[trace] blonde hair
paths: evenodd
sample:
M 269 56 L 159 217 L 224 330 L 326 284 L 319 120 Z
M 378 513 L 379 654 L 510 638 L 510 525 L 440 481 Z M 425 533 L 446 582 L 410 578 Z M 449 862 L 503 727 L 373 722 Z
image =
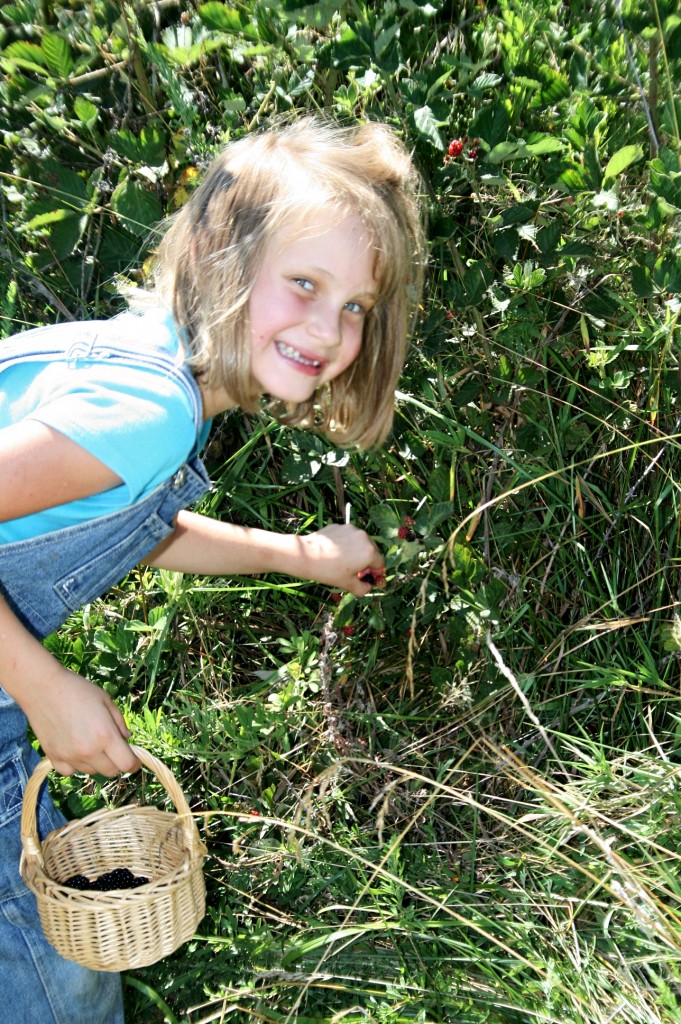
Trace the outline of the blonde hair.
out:
M 190 364 L 197 378 L 211 388 L 223 387 L 244 411 L 256 411 L 261 399 L 250 372 L 249 297 L 267 246 L 276 232 L 314 221 L 315 212 L 337 211 L 339 220 L 351 213 L 359 216 L 368 232 L 374 252 L 378 299 L 366 318 L 360 354 L 352 365 L 325 387 L 321 402 L 315 397 L 299 405 L 273 404 L 272 410 L 283 422 L 315 427 L 339 445 L 377 446 L 386 438 L 392 425 L 395 388 L 406 357 L 408 335 L 421 292 L 425 246 L 418 178 L 406 149 L 389 128 L 374 122 L 348 128 L 307 116 L 295 122 L 250 135 L 229 144 L 213 161 L 202 184 L 170 222 L 158 251 L 154 286 L 171 308 L 187 344 Z

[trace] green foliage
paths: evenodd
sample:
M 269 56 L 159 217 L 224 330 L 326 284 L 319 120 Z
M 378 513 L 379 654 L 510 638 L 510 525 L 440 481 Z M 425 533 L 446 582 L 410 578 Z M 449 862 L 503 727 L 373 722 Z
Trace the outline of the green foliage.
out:
M 216 485 L 204 512 L 295 533 L 351 516 L 373 533 L 387 563 L 387 585 L 362 602 L 287 579 L 192 580 L 144 569 L 73 620 L 48 643 L 65 662 L 104 685 L 124 709 L 135 738 L 171 763 L 199 816 L 210 849 L 208 914 L 196 938 L 169 960 L 127 978 L 130 1020 L 357 1022 L 673 1024 L 680 1021 L 679 650 L 678 320 L 681 306 L 680 20 L 672 0 L 499 1 L 381 0 L 377 3 L 129 3 L 23 0 L 0 7 L 1 333 L 33 324 L 117 312 L 120 280 L 143 281 L 159 220 L 180 207 L 221 143 L 301 110 L 388 120 L 412 146 L 428 199 L 431 257 L 422 317 L 401 386 L 392 442 L 378 455 L 336 451 L 321 439 L 259 417 L 219 424 L 207 455 Z M 117 797 L 117 784 L 68 780 L 59 792 L 73 815 Z

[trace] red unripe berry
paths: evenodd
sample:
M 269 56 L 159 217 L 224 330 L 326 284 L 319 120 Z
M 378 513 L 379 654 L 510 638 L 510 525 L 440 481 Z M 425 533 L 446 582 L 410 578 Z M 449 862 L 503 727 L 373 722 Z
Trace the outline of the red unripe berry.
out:
M 448 152 L 451 157 L 456 157 L 460 156 L 463 151 L 464 145 L 462 141 L 455 139 L 450 142 L 448 148 Z
M 414 525 L 414 519 L 410 516 L 405 516 L 403 521 L 405 526 L 409 527 L 413 527 Z
M 353 636 L 355 632 L 355 627 L 351 625 L 344 626 L 342 631 L 345 637 L 349 637 Z
M 470 149 L 469 154 L 470 158 L 474 160 L 478 157 L 479 151 L 476 147 Z
M 339 592 L 332 592 L 329 599 L 332 603 L 336 604 L 340 603 L 343 595 Z
M 412 541 L 415 539 L 415 535 L 408 525 L 405 524 L 400 526 L 397 531 L 397 535 L 399 539 L 408 541 Z

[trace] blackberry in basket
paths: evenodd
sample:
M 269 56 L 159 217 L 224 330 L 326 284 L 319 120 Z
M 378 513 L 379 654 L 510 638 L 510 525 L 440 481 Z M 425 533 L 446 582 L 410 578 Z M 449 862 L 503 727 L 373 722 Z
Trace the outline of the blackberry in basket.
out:
M 117 890 L 136 888 L 149 882 L 149 878 L 142 876 L 136 876 L 127 868 L 118 868 L 111 871 L 103 873 L 96 878 L 92 880 L 81 874 L 77 874 L 65 880 L 64 885 L 82 891 L 94 890 L 95 891 L 106 892 Z
M 44 935 L 62 956 L 96 970 L 117 971 L 152 965 L 190 939 L 205 912 L 205 886 L 202 867 L 206 853 L 187 800 L 168 767 L 144 749 L 133 745 L 135 756 L 160 780 L 174 809 L 167 811 L 148 804 L 129 804 L 100 810 L 61 826 L 41 838 L 37 829 L 36 807 L 39 791 L 52 767 L 48 758 L 38 763 L 26 787 L 22 810 L 22 855 L 20 868 L 23 879 L 36 896 Z M 139 876 L 121 865 L 127 863 L 141 871 Z

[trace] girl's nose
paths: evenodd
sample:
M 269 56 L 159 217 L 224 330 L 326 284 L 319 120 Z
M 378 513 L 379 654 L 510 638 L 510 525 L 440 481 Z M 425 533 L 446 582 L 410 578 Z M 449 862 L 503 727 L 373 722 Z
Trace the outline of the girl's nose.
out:
M 337 344 L 340 338 L 340 315 L 337 309 L 330 303 L 323 304 L 319 303 L 311 312 L 308 322 L 308 331 L 313 337 L 329 347 Z

